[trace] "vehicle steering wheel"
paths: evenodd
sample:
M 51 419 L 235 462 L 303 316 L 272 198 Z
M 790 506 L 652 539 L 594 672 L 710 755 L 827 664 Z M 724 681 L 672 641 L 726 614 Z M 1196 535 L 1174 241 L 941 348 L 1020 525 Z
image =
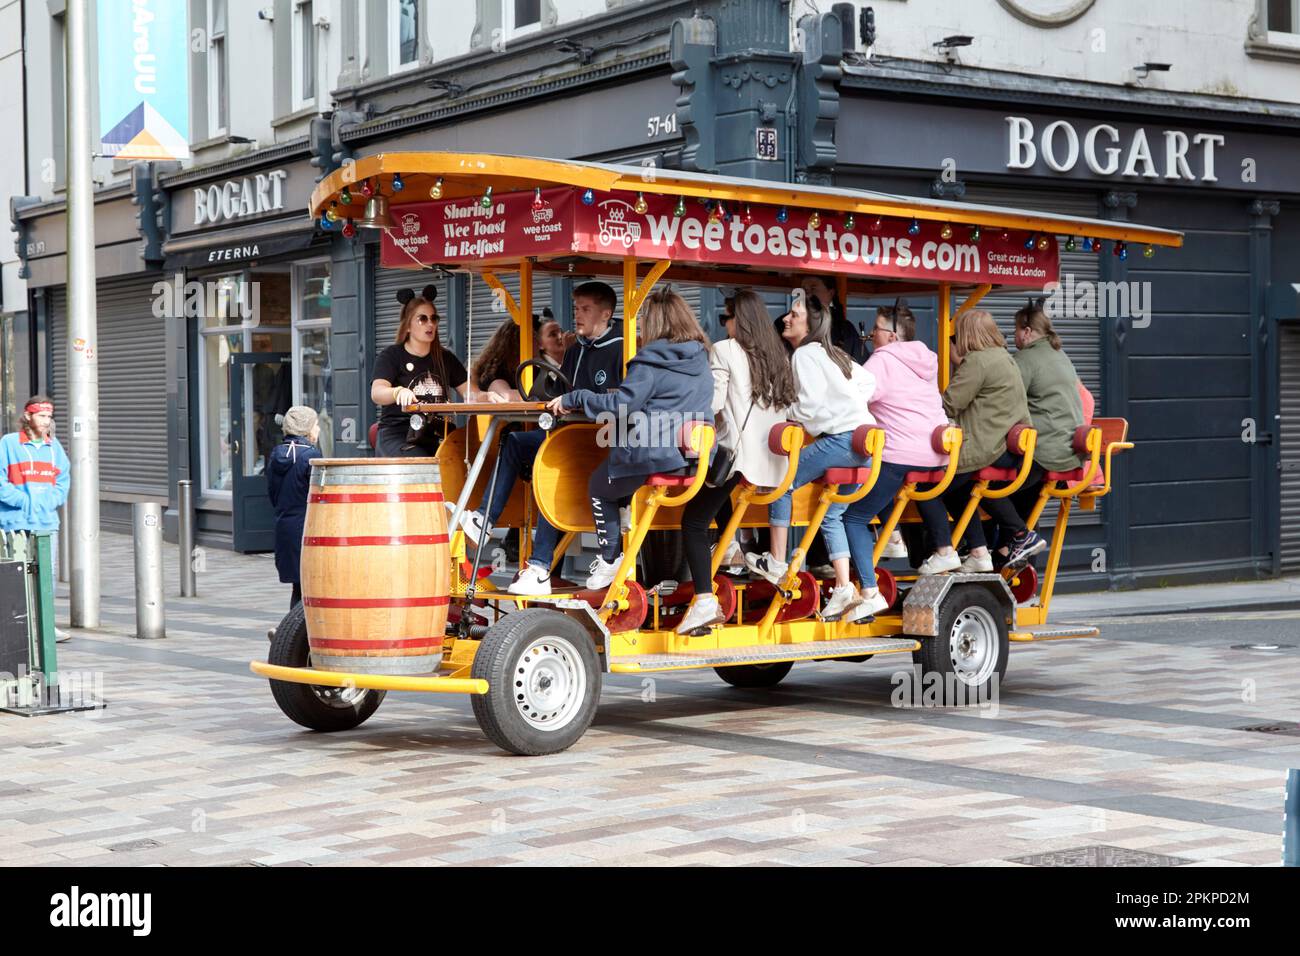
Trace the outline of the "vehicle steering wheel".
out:
M 525 401 L 534 402 L 545 402 L 563 395 L 572 390 L 572 384 L 564 374 L 553 366 L 541 359 L 531 359 L 519 364 L 515 374 L 515 386 Z M 523 371 L 530 367 L 535 369 L 531 387 L 525 393 L 520 386 Z

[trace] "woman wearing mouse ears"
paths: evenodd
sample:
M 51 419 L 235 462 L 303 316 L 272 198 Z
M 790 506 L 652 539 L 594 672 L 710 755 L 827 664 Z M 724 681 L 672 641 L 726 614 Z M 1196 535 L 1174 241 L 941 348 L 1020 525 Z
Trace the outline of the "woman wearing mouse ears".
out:
M 375 362 L 370 397 L 381 408 L 375 452 L 381 457 L 420 457 L 435 455 L 443 431 L 423 416 L 402 413 L 402 406 L 417 402 L 447 402 L 453 389 L 465 400 L 491 400 L 470 392 L 466 369 L 456 356 L 441 345 L 439 334 L 439 314 L 434 303 L 437 293 L 436 286 L 429 284 L 417 296 L 413 289 L 400 290 L 396 296 L 402 307 L 395 343 L 381 351 Z

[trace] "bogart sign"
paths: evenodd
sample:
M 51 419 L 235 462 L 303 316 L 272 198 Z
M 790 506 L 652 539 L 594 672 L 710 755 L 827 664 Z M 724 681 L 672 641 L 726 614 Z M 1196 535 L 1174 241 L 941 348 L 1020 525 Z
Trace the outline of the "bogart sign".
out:
M 486 208 L 473 198 L 404 204 L 393 211 L 399 227 L 386 230 L 381 240 L 381 264 L 385 267 L 465 261 L 516 261 L 523 256 L 592 254 L 615 258 L 628 256 L 689 262 L 719 262 L 795 272 L 807 268 L 829 273 L 1007 285 L 1040 289 L 1058 276 L 1059 256 L 1055 236 L 1032 236 L 1026 232 L 987 228 L 979 238 L 965 225 L 860 216 L 850 225 L 842 213 L 752 204 L 714 211 L 692 199 L 681 216 L 676 214 L 677 196 L 645 195 L 645 213 L 638 213 L 626 194 L 592 193 L 590 202 L 578 202 L 576 191 L 562 187 L 541 192 L 541 215 L 533 192 L 500 195 Z M 417 216 L 421 227 L 416 235 L 407 235 L 405 216 Z
M 284 209 L 284 182 L 288 176 L 287 170 L 278 169 L 235 180 L 228 180 L 223 183 L 194 189 L 194 225 L 198 226 L 248 217 Z
M 1071 173 L 1081 160 L 1094 175 L 1208 182 L 1216 182 L 1216 148 L 1224 146 L 1226 138 L 1222 134 L 1200 133 L 1190 134 L 1178 129 L 1166 129 L 1150 136 L 1144 127 L 1138 127 L 1124 137 L 1118 128 L 1108 123 L 1093 124 L 1081 133 L 1068 120 L 1055 120 L 1036 131 L 1033 120 L 1023 116 L 1007 116 L 1008 136 L 1007 169 L 1032 170 L 1040 157 L 1047 167 L 1056 173 Z

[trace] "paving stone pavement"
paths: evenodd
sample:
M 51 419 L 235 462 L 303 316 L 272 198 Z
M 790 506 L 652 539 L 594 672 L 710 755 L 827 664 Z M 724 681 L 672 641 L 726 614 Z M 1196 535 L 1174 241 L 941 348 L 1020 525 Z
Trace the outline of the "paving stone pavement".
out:
M 996 709 L 922 710 L 891 706 L 891 673 L 910 663 L 903 655 L 858 663 L 801 664 L 775 691 L 739 691 L 706 672 L 607 677 L 597 721 L 577 747 L 549 758 L 520 758 L 501 754 L 480 734 L 466 697 L 391 693 L 369 723 L 342 736 L 307 733 L 283 716 L 247 662 L 266 653 L 266 632 L 288 603 L 271 558 L 209 551 L 197 599 L 179 599 L 175 547 L 167 547 L 167 640 L 135 640 L 129 537 L 103 535 L 103 626 L 59 647 L 62 670 L 95 674 L 110 705 L 99 712 L 28 718 L 0 715 L 0 865 L 441 865 L 1012 865 L 1020 857 L 1100 846 L 1178 857 L 1192 866 L 1278 864 L 1285 769 L 1300 765 L 1300 739 L 1235 730 L 1251 723 L 1300 719 L 1300 655 L 1236 656 L 1219 644 L 1103 639 L 1016 648 Z M 66 587 L 60 589 L 60 618 L 66 620 Z

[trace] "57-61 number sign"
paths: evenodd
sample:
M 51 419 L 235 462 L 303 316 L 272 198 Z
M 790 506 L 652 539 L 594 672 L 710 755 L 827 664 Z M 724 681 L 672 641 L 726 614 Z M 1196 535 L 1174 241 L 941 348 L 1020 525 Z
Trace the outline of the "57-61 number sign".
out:
M 776 161 L 778 157 L 777 130 L 773 127 L 758 127 L 756 131 L 756 158 L 759 160 Z

